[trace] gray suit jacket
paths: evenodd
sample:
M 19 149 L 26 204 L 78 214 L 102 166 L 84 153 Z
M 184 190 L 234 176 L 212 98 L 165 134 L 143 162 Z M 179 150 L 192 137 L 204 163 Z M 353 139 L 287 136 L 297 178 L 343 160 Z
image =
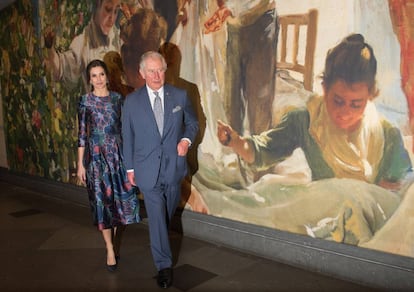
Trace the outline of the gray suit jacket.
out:
M 138 187 L 142 190 L 147 190 L 151 189 L 155 186 L 159 174 L 163 173 L 166 183 L 172 184 L 179 183 L 187 173 L 187 164 L 186 157 L 179 157 L 177 151 L 177 145 L 183 137 L 194 141 L 199 128 L 198 121 L 186 91 L 177 88 L 165 83 L 164 88 L 164 127 L 162 138 L 159 133 L 151 105 L 147 90 L 145 86 L 135 91 L 127 96 L 122 111 L 122 125 L 123 147 L 124 162 L 127 169 L 134 169 L 135 179 Z

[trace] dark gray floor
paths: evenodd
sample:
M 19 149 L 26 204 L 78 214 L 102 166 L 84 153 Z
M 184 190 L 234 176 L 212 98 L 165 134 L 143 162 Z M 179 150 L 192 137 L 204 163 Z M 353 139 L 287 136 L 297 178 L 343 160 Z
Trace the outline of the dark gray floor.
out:
M 147 226 L 145 222 L 129 226 L 125 233 L 118 270 L 112 274 L 105 269 L 105 251 L 101 234 L 92 226 L 89 209 L 84 206 L 53 198 L 11 183 L 0 180 L 0 229 L 1 233 L 0 248 L 0 291 L 160 291 L 156 284 L 154 277 L 156 273 L 151 259 Z M 327 277 L 265 259 L 242 253 L 220 246 L 183 236 L 176 232 L 171 232 L 172 244 L 176 261 L 174 269 L 174 284 L 168 291 L 314 291 L 378 291 L 371 288 Z

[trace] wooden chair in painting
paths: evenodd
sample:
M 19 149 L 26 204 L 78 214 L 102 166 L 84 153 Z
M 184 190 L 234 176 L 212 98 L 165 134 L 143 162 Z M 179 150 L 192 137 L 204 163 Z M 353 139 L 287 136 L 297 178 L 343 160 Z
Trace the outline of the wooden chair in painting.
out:
M 302 74 L 303 78 L 303 85 L 306 90 L 313 91 L 313 77 L 314 57 L 316 44 L 317 26 L 318 11 L 316 9 L 312 9 L 304 14 L 279 15 L 280 32 L 278 42 L 277 62 L 276 63 L 277 70 L 283 69 L 293 71 Z M 300 44 L 305 44 L 303 60 L 299 60 L 298 56 L 301 51 Z M 306 31 L 306 38 L 304 42 L 302 39 Z

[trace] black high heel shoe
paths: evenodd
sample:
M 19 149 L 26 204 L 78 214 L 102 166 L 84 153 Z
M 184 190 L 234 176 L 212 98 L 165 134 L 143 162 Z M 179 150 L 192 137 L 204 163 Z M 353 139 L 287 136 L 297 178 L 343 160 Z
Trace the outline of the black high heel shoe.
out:
M 117 269 L 117 264 L 113 264 L 115 265 L 106 265 L 108 271 L 111 272 L 115 272 Z
M 119 256 L 115 256 L 116 263 L 114 265 L 110 265 L 106 264 L 107 270 L 110 272 L 115 272 L 117 270 L 118 264 Z

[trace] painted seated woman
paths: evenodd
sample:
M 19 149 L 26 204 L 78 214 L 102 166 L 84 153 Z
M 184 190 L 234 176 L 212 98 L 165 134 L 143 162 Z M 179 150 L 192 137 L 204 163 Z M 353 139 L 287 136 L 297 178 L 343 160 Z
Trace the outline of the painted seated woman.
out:
M 381 117 L 372 101 L 378 94 L 375 80 L 377 65 L 373 50 L 364 40 L 363 35 L 355 34 L 347 37 L 338 45 L 328 52 L 322 82 L 324 93 L 324 97 L 314 96 L 307 102 L 307 107 L 289 112 L 275 128 L 260 134 L 249 137 L 241 137 L 228 125 L 218 121 L 218 138 L 222 144 L 230 147 L 245 161 L 253 167 L 261 169 L 274 165 L 290 156 L 296 148 L 302 148 L 312 173 L 312 180 L 317 180 L 329 178 L 351 178 L 381 185 L 386 188 L 398 190 L 402 181 L 411 169 L 411 163 L 399 130 Z
M 220 199 L 211 192 L 206 200 L 212 213 L 247 222 L 352 244 L 361 244 L 369 241 L 376 232 L 383 227 L 404 200 L 403 195 L 407 188 L 412 170 L 411 160 L 405 147 L 399 129 L 381 117 L 373 101 L 377 95 L 376 78 L 377 64 L 373 49 L 360 34 L 351 34 L 327 53 L 324 72 L 322 76 L 323 96 L 313 96 L 308 101 L 306 107 L 289 111 L 276 127 L 258 135 L 242 137 L 229 125 L 218 120 L 217 134 L 219 141 L 224 145 L 229 147 L 251 168 L 261 170 L 274 166 L 290 156 L 298 148 L 302 150 L 311 171 L 312 182 L 305 184 L 287 185 L 283 183 L 283 179 L 272 179 L 272 175 L 267 175 L 244 190 L 219 192 L 224 198 Z

